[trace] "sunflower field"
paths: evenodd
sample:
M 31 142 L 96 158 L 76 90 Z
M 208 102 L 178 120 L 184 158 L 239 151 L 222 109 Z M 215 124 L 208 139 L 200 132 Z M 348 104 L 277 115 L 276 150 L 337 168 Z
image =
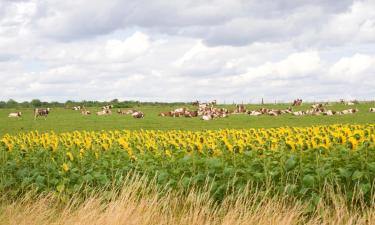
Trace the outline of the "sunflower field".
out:
M 286 127 L 263 129 L 234 129 L 195 131 L 119 130 L 94 132 L 86 131 L 63 133 L 40 133 L 36 131 L 14 135 L 5 135 L 0 138 L 0 192 L 15 197 L 30 190 L 41 192 L 50 192 L 68 196 L 84 190 L 94 190 L 120 187 L 126 177 L 133 173 L 141 174 L 155 180 L 161 186 L 173 189 L 187 189 L 191 187 L 200 187 L 210 183 L 213 197 L 222 199 L 229 191 L 240 191 L 250 187 L 272 187 L 276 193 L 282 192 L 300 198 L 318 199 L 324 192 L 324 187 L 328 184 L 338 188 L 350 199 L 357 191 L 368 200 L 372 197 L 375 177 L 375 123 L 365 125 L 337 125 L 302 127 Z

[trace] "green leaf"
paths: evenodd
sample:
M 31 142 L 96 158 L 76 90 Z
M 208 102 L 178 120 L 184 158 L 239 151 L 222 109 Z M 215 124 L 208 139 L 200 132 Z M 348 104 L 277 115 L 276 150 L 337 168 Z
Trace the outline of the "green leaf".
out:
M 59 184 L 58 186 L 57 184 L 56 190 L 61 193 L 62 192 L 64 191 L 65 187 L 65 185 L 63 184 Z
M 352 173 L 347 169 L 343 168 L 339 168 L 338 171 L 339 169 L 339 173 L 342 177 L 349 178 L 350 177 Z
M 357 170 L 353 173 L 352 178 L 352 180 L 358 180 L 362 178 L 363 174 L 363 172 Z
M 314 176 L 307 174 L 309 175 L 306 175 L 304 176 L 302 181 L 304 186 L 311 188 L 314 186 L 315 180 Z
M 297 162 L 294 157 L 290 157 L 286 162 L 285 167 L 287 171 L 289 171 L 296 167 Z

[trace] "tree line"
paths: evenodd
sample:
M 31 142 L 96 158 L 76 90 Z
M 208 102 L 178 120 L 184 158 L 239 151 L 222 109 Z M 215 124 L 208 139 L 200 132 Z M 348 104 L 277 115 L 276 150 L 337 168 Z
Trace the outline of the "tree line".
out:
M 71 108 L 75 106 L 96 107 L 101 107 L 105 105 L 112 105 L 116 108 L 129 108 L 136 107 L 142 105 L 171 105 L 169 106 L 177 105 L 190 104 L 192 103 L 176 102 L 169 103 L 157 102 L 146 102 L 126 100 L 127 101 L 119 101 L 118 99 L 114 99 L 110 101 L 86 101 L 88 100 L 81 101 L 77 101 L 69 100 L 65 102 L 61 102 L 53 101 L 49 102 L 45 101 L 42 101 L 38 99 L 34 99 L 30 101 L 17 102 L 17 101 L 13 99 L 9 99 L 8 101 L 0 101 L 0 108 L 35 108 L 48 107 L 52 108 L 56 107 Z

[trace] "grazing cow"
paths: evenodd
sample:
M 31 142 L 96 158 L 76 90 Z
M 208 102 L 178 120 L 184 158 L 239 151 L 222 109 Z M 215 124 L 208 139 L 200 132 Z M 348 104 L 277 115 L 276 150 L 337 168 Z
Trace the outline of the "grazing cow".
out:
M 375 112 L 375 108 L 371 108 L 370 107 L 369 112 Z
M 34 121 L 37 117 L 41 116 L 45 116 L 43 117 L 46 119 L 50 111 L 50 108 L 35 108 L 34 111 Z
M 140 111 L 135 111 L 137 112 L 132 113 L 132 117 L 138 119 L 144 118 L 144 113 Z
M 295 101 L 294 99 L 292 106 L 300 106 L 302 103 L 302 99 L 296 99 Z
M 21 112 L 12 112 L 14 113 L 9 113 L 8 117 L 11 118 L 20 118 L 22 114 Z
M 245 113 L 246 112 L 246 108 L 244 104 L 237 104 L 236 107 L 235 111 L 233 112 L 238 114 L 241 113 Z

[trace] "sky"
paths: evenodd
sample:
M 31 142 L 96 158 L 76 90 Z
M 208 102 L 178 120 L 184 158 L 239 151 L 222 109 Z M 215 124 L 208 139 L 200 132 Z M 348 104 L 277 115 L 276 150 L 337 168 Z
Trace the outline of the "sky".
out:
M 87 100 L 130 100 L 171 102 L 180 101 L 207 101 L 215 99 L 219 102 L 260 102 L 263 97 L 265 101 L 289 101 L 299 98 L 309 101 L 320 101 L 345 99 L 375 100 L 375 0 L 276 0 L 272 1 L 246 0 L 97 0 L 0 0 L 0 100 L 14 99 L 18 101 L 26 101 L 37 98 L 46 101 Z

